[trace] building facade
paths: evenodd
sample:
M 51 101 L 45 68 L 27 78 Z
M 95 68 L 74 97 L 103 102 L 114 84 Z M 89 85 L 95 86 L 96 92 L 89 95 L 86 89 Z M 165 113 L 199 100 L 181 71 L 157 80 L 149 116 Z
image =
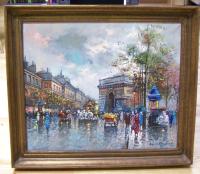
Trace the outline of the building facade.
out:
M 24 75 L 25 91 L 25 101 L 27 106 L 32 107 L 34 107 L 37 103 L 37 95 L 39 90 L 41 90 L 42 86 L 42 78 L 36 74 L 36 66 L 34 62 L 33 61 L 31 65 L 30 66 L 26 60 L 24 62 Z M 32 109 L 34 108 L 30 108 Z
M 41 99 L 45 100 L 44 103 L 47 102 L 48 104 L 48 96 L 42 97 L 43 93 L 44 95 L 44 90 L 46 90 L 52 94 L 57 96 L 61 99 L 65 99 L 65 101 L 67 101 L 76 108 L 82 108 L 85 103 L 89 100 L 89 97 L 84 94 L 79 88 L 74 87 L 71 83 L 69 78 L 65 77 L 62 73 L 62 70 L 57 76 L 53 76 L 51 72 L 47 68 L 46 72 L 45 70 L 39 71 L 37 73 L 36 66 L 36 65 L 33 61 L 31 65 L 29 65 L 25 58 L 24 63 L 24 72 L 25 86 L 26 106 L 30 106 L 35 107 L 37 104 Z
M 40 76 L 42 79 L 42 89 L 47 89 L 52 92 L 60 96 L 62 96 L 62 87 L 61 83 L 54 78 L 51 72 L 49 72 L 48 67 L 46 71 L 43 71 L 45 70 L 37 72 L 38 76 Z
M 79 88 L 76 88 L 76 106 L 79 108 L 83 108 L 84 104 L 89 100 L 89 96 L 88 98 Z
M 67 99 L 74 103 L 74 106 L 77 108 L 82 108 L 86 101 L 88 101 L 89 98 L 78 88 L 74 87 L 71 83 L 69 78 L 65 77 L 62 73 L 62 69 L 60 73 L 60 74 L 56 76 L 55 75 L 55 79 L 61 83 L 62 87 L 63 96 Z
M 100 112 L 116 112 L 128 109 L 134 109 L 139 102 L 138 93 L 136 92 L 134 92 L 134 87 L 133 80 L 131 80 L 128 76 L 124 75 L 118 75 L 114 76 L 99 80 L 99 86 L 98 84 L 99 92 L 99 108 Z

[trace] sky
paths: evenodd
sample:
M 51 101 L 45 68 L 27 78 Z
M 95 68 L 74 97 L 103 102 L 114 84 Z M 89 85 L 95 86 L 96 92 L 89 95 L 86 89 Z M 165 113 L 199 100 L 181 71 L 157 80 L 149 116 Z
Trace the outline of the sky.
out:
M 138 44 L 138 29 L 147 27 L 148 23 L 27 23 L 23 25 L 23 33 L 24 55 L 27 61 L 31 62 L 34 61 L 37 67 L 37 71 L 44 70 L 48 67 L 53 75 L 58 75 L 62 69 L 63 74 L 69 78 L 70 78 L 72 84 L 82 90 L 87 95 L 97 100 L 99 95 L 98 90 L 99 79 L 101 79 L 112 76 L 119 73 L 115 68 L 111 66 L 113 60 L 117 59 L 118 55 L 124 53 L 127 44 Z M 157 24 L 150 24 L 161 26 L 165 29 L 160 31 L 166 44 L 175 48 L 175 52 L 174 57 L 179 64 L 180 58 L 180 38 L 181 28 L 180 24 Z

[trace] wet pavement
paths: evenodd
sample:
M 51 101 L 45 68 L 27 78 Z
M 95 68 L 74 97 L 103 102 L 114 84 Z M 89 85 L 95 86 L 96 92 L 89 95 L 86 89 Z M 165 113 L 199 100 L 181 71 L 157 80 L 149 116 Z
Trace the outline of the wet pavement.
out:
M 163 127 L 146 128 L 145 130 L 140 131 L 137 138 L 133 132 L 131 132 L 131 126 L 126 127 L 123 121 L 119 121 L 118 125 L 117 127 L 111 126 L 104 126 L 104 120 L 99 119 L 95 121 L 80 121 L 77 119 L 72 119 L 71 122 L 65 123 L 59 126 L 58 123 L 58 119 L 51 122 L 50 128 L 48 133 L 45 127 L 37 128 L 36 121 L 32 119 L 28 119 L 27 122 L 28 149 L 30 151 L 66 151 L 101 150 L 106 150 L 139 149 L 143 149 L 170 148 L 175 148 L 177 143 L 177 134 L 176 125 Z

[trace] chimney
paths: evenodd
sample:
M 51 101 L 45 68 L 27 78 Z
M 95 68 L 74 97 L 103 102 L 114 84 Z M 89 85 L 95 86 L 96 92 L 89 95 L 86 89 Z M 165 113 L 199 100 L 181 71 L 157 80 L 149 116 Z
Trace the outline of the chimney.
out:
M 24 56 L 24 67 L 26 70 L 28 66 L 28 62 L 26 60 L 26 56 Z
M 36 65 L 32 60 L 32 63 L 28 68 L 31 72 L 36 73 Z

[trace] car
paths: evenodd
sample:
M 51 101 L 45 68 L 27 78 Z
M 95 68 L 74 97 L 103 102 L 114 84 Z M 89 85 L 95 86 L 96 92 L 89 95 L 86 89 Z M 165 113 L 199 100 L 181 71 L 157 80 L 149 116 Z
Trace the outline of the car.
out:
M 117 120 L 117 116 L 115 114 L 111 113 L 105 113 L 103 117 L 104 117 L 104 124 L 105 128 L 107 126 L 115 126 L 115 128 L 118 124 Z

